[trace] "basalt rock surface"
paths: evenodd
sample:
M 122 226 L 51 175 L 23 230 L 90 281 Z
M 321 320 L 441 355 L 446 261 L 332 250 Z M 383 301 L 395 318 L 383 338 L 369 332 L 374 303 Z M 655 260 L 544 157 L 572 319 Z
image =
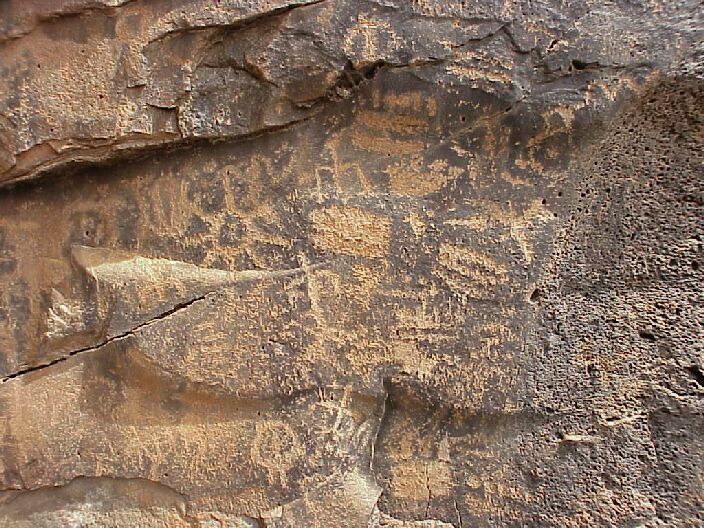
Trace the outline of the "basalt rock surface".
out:
M 0 527 L 65 527 L 311 528 L 638 527 L 704 527 L 704 295 L 702 287 L 704 216 L 704 8 L 699 0 L 467 0 L 64 0 L 2 0 L 0 15 Z

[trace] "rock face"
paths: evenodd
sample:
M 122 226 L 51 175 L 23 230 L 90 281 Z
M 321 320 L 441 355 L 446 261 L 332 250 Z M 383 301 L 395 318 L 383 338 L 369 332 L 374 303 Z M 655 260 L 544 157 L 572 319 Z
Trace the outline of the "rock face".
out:
M 704 296 L 702 285 L 704 227 L 704 10 L 699 0 L 566 1 L 550 0 L 220 0 L 3 0 L 0 11 L 0 527 L 400 527 L 704 527 Z

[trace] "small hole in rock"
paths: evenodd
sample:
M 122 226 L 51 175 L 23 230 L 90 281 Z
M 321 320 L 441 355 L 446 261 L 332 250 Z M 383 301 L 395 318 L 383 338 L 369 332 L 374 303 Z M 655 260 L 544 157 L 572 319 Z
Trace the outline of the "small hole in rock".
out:
M 651 332 L 647 330 L 640 330 L 639 333 L 639 337 L 648 341 L 654 342 L 656 339 L 655 335 Z
M 696 382 L 701 386 L 704 387 L 704 374 L 700 368 L 696 364 L 691 366 L 687 367 L 687 369 Z
M 583 61 L 577 60 L 579 59 L 574 59 L 571 64 L 574 69 L 578 70 L 582 70 L 586 69 L 589 65 L 589 64 Z

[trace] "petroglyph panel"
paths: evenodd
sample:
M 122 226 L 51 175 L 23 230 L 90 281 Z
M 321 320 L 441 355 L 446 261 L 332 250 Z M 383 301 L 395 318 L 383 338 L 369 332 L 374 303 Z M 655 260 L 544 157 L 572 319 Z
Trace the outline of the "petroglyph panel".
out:
M 704 20 L 697 0 L 636 2 L 317 0 L 308 1 L 74 0 L 57 2 L 4 0 L 0 13 L 0 527 L 111 526 L 214 528 L 447 528 L 525 526 L 699 526 L 702 518 L 704 318 L 701 282 L 704 127 Z

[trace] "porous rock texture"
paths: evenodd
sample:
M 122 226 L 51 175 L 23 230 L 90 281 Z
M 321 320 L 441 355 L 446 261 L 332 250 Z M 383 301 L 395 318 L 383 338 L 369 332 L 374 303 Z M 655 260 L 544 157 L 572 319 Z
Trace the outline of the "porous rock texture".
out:
M 595 527 L 704 527 L 704 299 L 701 268 L 704 227 L 704 5 L 698 0 L 0 0 L 0 527 L 53 527 L 346 528 Z

